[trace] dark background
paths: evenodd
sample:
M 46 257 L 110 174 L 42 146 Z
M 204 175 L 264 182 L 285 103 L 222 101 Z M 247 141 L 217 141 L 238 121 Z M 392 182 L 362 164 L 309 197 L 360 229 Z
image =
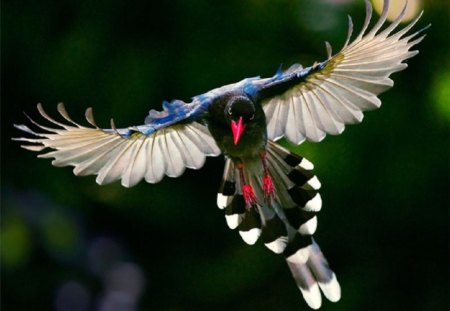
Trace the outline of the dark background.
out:
M 345 40 L 348 14 L 353 16 L 357 33 L 365 16 L 363 0 L 317 1 L 272 0 L 192 1 L 6 1 L 2 2 L 2 17 L 1 216 L 2 310 L 308 310 L 283 260 L 260 245 L 248 247 L 237 234 L 227 228 L 222 212 L 216 206 L 216 194 L 222 173 L 223 158 L 209 158 L 202 171 L 189 170 L 179 179 L 166 178 L 156 186 L 142 183 L 129 190 L 117 184 L 99 187 L 93 177 L 75 178 L 69 168 L 53 168 L 48 160 L 41 160 L 9 139 L 21 135 L 12 124 L 27 122 L 23 111 L 38 119 L 35 103 L 42 102 L 49 113 L 56 117 L 56 104 L 62 100 L 74 119 L 82 122 L 85 108 L 92 106 L 98 123 L 107 127 L 112 116 L 119 127 L 142 123 L 150 108 L 159 108 L 162 101 L 178 98 L 184 100 L 213 88 L 251 76 L 271 76 L 282 62 L 286 67 L 295 62 L 309 65 L 326 57 L 323 41 L 328 40 L 337 52 Z M 337 274 L 343 290 L 342 300 L 336 304 L 325 302 L 321 310 L 447 310 L 449 297 L 448 128 L 450 113 L 449 9 L 445 1 L 415 1 L 424 6 L 425 13 L 416 30 L 432 22 L 427 38 L 419 45 L 420 54 L 409 61 L 408 70 L 393 75 L 396 87 L 381 96 L 384 105 L 379 111 L 367 113 L 361 125 L 349 126 L 341 137 L 328 137 L 319 144 L 305 143 L 294 149 L 312 161 L 322 182 L 323 205 L 316 238 Z

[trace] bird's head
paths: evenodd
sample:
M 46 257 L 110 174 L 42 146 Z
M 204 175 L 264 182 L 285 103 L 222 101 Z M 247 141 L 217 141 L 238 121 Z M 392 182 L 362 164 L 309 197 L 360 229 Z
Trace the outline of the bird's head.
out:
M 233 136 L 233 140 L 235 145 L 237 145 L 248 123 L 249 122 L 254 119 L 256 110 L 254 104 L 248 97 L 242 96 L 235 96 L 228 102 L 226 106 L 224 111 L 226 118 L 229 122 Z

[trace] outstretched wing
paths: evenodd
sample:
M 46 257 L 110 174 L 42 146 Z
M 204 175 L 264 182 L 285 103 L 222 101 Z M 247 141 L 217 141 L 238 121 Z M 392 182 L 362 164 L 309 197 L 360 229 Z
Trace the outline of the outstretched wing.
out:
M 74 166 L 74 175 L 97 175 L 96 182 L 101 185 L 121 179 L 121 183 L 126 187 L 131 187 L 144 178 L 148 183 L 155 183 L 161 180 L 165 174 L 171 177 L 180 176 L 186 168 L 198 169 L 203 166 L 206 156 L 216 156 L 221 153 L 210 133 L 206 126 L 191 120 L 203 108 L 199 105 L 187 104 L 181 101 L 175 101 L 171 103 L 165 103 L 163 112 L 151 111 L 144 125 L 117 129 L 112 121 L 110 129 L 101 129 L 96 125 L 90 107 L 86 112 L 86 119 L 94 127 L 85 127 L 74 122 L 69 116 L 62 103 L 58 105 L 58 111 L 68 123 L 62 123 L 52 119 L 38 103 L 38 110 L 43 117 L 59 128 L 42 126 L 29 118 L 31 122 L 45 132 L 35 132 L 25 125 L 14 125 L 19 129 L 35 137 L 33 138 L 14 138 L 25 143 L 22 147 L 29 150 L 38 152 L 50 147 L 55 150 L 37 156 L 43 158 L 54 158 L 52 165 L 57 166 Z
M 347 39 L 341 51 L 335 55 L 331 57 L 331 47 L 327 42 L 328 59 L 311 67 L 303 69 L 300 65 L 295 65 L 286 71 L 278 73 L 270 79 L 263 79 L 254 82 L 255 88 L 251 92 L 262 101 L 267 121 L 267 130 L 269 139 L 275 140 L 284 136 L 292 143 L 299 144 L 306 139 L 317 142 L 323 139 L 327 133 L 334 135 L 340 134 L 344 130 L 345 124 L 352 124 L 361 122 L 363 118 L 363 111 L 376 109 L 382 104 L 377 95 L 393 86 L 393 81 L 388 77 L 393 73 L 404 69 L 408 66 L 403 61 L 416 55 L 419 51 L 410 51 L 411 47 L 419 43 L 425 36 L 419 36 L 421 31 L 405 36 L 419 19 L 421 14 L 407 26 L 392 34 L 404 17 L 406 6 L 396 20 L 381 32 L 380 28 L 385 24 L 389 4 L 389 0 L 384 0 L 384 7 L 380 18 L 370 31 L 366 33 L 372 14 L 371 4 L 366 0 L 366 18 L 362 29 L 355 39 L 350 43 L 353 25 L 349 16 L 349 31 Z

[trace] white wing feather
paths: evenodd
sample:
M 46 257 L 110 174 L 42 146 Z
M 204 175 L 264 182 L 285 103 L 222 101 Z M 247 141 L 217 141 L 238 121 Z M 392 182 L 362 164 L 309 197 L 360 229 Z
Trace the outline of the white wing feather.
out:
M 74 166 L 74 175 L 97 175 L 96 182 L 101 185 L 109 183 L 120 179 L 123 186 L 130 187 L 135 185 L 144 178 L 148 183 L 155 183 L 161 180 L 163 176 L 178 177 L 183 173 L 186 167 L 198 169 L 204 164 L 206 156 L 216 156 L 221 153 L 207 127 L 196 122 L 174 125 L 163 128 L 149 135 L 136 131 L 128 137 L 121 135 L 120 131 L 113 127 L 113 130 L 102 130 L 95 124 L 91 109 L 86 110 L 86 118 L 93 127 L 87 127 L 79 125 L 70 118 L 62 104 L 58 105 L 58 111 L 70 124 L 61 123 L 53 119 L 43 109 L 38 103 L 38 110 L 43 117 L 60 128 L 55 128 L 43 126 L 30 119 L 34 125 L 49 133 L 34 132 L 24 125 L 15 126 L 37 138 L 18 138 L 14 139 L 27 143 L 21 146 L 26 149 L 39 152 L 47 148 L 54 150 L 37 156 L 43 158 L 54 158 L 52 164 L 56 166 Z
M 336 135 L 342 133 L 346 124 L 353 124 L 363 121 L 363 111 L 376 109 L 382 104 L 377 95 L 393 86 L 393 81 L 388 77 L 393 73 L 404 69 L 408 66 L 403 61 L 416 55 L 419 51 L 410 51 L 410 48 L 421 41 L 425 35 L 416 38 L 420 31 L 405 37 L 404 36 L 420 18 L 421 14 L 407 26 L 396 33 L 392 33 L 403 19 L 406 10 L 406 6 L 396 20 L 380 33 L 380 29 L 385 23 L 388 9 L 389 1 L 385 0 L 383 11 L 379 19 L 370 31 L 366 33 L 372 14 L 372 9 L 370 2 L 366 0 L 366 18 L 361 31 L 349 45 L 353 27 L 351 19 L 349 17 L 349 30 L 346 42 L 341 51 L 323 63 L 324 67 L 306 76 L 305 80 L 282 94 L 263 101 L 263 107 L 266 115 L 268 135 L 269 139 L 276 140 L 284 136 L 291 142 L 295 144 L 300 144 L 306 139 L 315 142 L 322 140 L 327 134 Z M 331 48 L 327 43 L 327 51 L 331 56 Z M 295 70 L 300 72 L 301 68 Z M 286 73 L 293 71 L 289 69 Z

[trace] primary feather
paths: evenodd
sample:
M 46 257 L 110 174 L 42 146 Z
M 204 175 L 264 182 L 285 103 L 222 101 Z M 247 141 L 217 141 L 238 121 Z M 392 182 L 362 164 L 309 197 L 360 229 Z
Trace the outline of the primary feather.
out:
M 388 10 L 388 1 L 385 2 L 381 16 L 371 30 L 367 32 L 372 14 L 372 6 L 366 0 L 366 18 L 362 29 L 355 39 L 351 41 L 353 26 L 351 18 L 349 18 L 349 30 L 347 39 L 342 50 L 335 55 L 331 57 L 331 47 L 327 44 L 329 58 L 325 61 L 305 69 L 288 70 L 282 74 L 277 74 L 270 80 L 255 81 L 261 88 L 260 94 L 268 93 L 272 95 L 274 91 L 282 90 L 279 95 L 265 97 L 262 103 L 266 115 L 268 135 L 269 139 L 276 140 L 284 136 L 292 143 L 300 145 L 305 139 L 315 142 L 322 140 L 326 134 L 336 135 L 342 133 L 346 124 L 352 124 L 361 122 L 363 118 L 363 111 L 376 109 L 382 104 L 377 95 L 393 86 L 393 82 L 389 77 L 392 73 L 405 69 L 408 65 L 403 62 L 419 52 L 409 50 L 424 38 L 420 31 L 406 35 L 421 17 L 422 13 L 406 27 L 398 31 L 394 32 L 406 13 L 406 5 L 395 21 L 382 31 L 379 30 L 385 23 Z
M 101 185 L 107 184 L 120 179 L 123 186 L 128 187 L 133 186 L 143 179 L 150 183 L 159 182 L 164 176 L 177 177 L 183 173 L 185 168 L 199 169 L 203 166 L 206 156 L 216 156 L 221 153 L 210 134 L 207 127 L 197 122 L 182 124 L 173 124 L 155 131 L 150 131 L 152 124 L 124 129 L 113 128 L 104 130 L 97 127 L 92 117 L 90 109 L 87 113 L 87 120 L 95 127 L 87 127 L 77 124 L 70 118 L 62 104 L 57 105 L 59 112 L 71 125 L 64 124 L 53 119 L 43 110 L 42 106 L 38 104 L 40 114 L 58 128 L 43 126 L 30 119 L 37 127 L 51 133 L 35 133 L 23 125 L 17 125 L 16 127 L 38 137 L 34 139 L 24 138 L 17 138 L 16 140 L 39 145 L 23 145 L 24 148 L 39 151 L 50 148 L 55 150 L 37 156 L 43 158 L 54 158 L 52 164 L 56 166 L 74 166 L 74 175 L 97 175 L 96 182 Z

